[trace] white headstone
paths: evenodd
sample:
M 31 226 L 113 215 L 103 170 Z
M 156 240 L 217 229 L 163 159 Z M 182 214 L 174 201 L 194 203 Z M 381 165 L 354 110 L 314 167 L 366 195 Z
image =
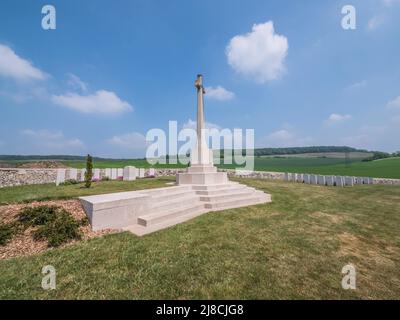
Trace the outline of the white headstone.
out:
M 317 184 L 317 176 L 313 174 L 311 174 L 310 177 L 310 184 Z
M 334 177 L 332 176 L 326 176 L 326 184 L 329 186 L 333 186 L 334 184 Z
M 116 168 L 112 168 L 111 171 L 111 180 L 116 180 L 117 178 L 117 170 Z
M 336 176 L 335 178 L 336 186 L 341 187 L 345 186 L 344 185 L 343 177 L 339 176 Z
M 297 182 L 296 181 L 297 177 L 296 179 L 297 175 L 296 173 L 292 173 L 291 177 L 291 181 L 293 182 Z
M 111 169 L 110 168 L 106 168 L 105 171 L 104 177 L 106 177 L 110 179 L 111 179 Z
M 289 173 L 284 173 L 284 181 L 289 181 Z
M 303 174 L 297 174 L 296 181 L 299 183 L 303 183 Z
M 325 185 L 325 176 L 321 175 L 318 175 L 317 179 L 317 183 L 320 185 Z
M 60 184 L 65 182 L 66 170 L 64 169 L 57 169 L 56 186 L 60 185 Z
M 78 180 L 77 179 L 78 170 L 74 168 L 70 168 L 72 169 L 69 169 L 69 177 L 68 179 L 74 180 Z
M 344 180 L 344 184 L 347 186 L 354 186 L 354 177 L 345 177 Z
M 149 176 L 154 177 L 155 175 L 155 169 L 154 168 L 150 168 L 149 171 Z
M 125 166 L 123 170 L 123 180 L 126 181 L 130 181 L 135 180 L 137 175 L 137 171 L 135 167 L 133 166 Z
M 303 177 L 304 183 L 306 184 L 310 184 L 310 175 L 308 174 L 304 174 Z
M 82 183 L 85 179 L 85 177 L 86 169 L 81 169 L 80 174 L 80 180 Z
M 122 168 L 118 168 L 117 171 L 117 178 L 123 177 L 123 169 Z
M 145 176 L 145 170 L 146 169 L 142 168 L 137 169 L 139 170 L 139 178 L 144 178 Z
M 98 180 L 100 180 L 100 169 L 94 169 L 93 172 L 93 179 Z
M 374 183 L 374 179 L 369 177 L 368 180 L 368 184 L 372 185 Z

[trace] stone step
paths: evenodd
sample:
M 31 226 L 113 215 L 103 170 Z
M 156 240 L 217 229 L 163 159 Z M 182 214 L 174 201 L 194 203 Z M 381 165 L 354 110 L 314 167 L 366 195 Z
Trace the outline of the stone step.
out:
M 194 194 L 195 195 L 186 195 L 178 198 L 172 197 L 170 199 L 160 202 L 154 202 L 152 203 L 151 212 L 156 213 L 156 212 L 160 212 L 172 209 L 176 209 L 181 208 L 187 206 L 187 204 L 196 204 L 200 202 L 199 196 Z
M 167 210 L 144 215 L 138 217 L 138 224 L 144 226 L 148 226 L 157 224 L 162 223 L 166 223 L 170 220 L 184 215 L 189 215 L 200 211 L 204 211 L 204 203 L 199 202 L 195 204 L 187 204 L 184 206 Z
M 200 196 L 200 200 L 203 201 L 210 202 L 214 202 L 227 200 L 240 199 L 244 197 L 250 197 L 256 195 L 255 190 L 244 188 L 246 189 L 232 190 L 231 191 L 231 192 L 224 194 L 213 194 L 205 196 Z
M 211 184 L 204 185 L 200 183 L 160 188 L 92 196 L 80 197 L 81 202 L 89 218 L 93 230 L 99 230 L 110 228 L 128 230 L 138 235 L 144 235 L 185 221 L 210 211 L 215 211 L 271 202 L 271 196 L 263 192 L 239 183 L 230 181 L 221 183 L 215 182 Z
M 162 202 L 171 200 L 172 196 L 175 199 L 179 199 L 184 198 L 188 196 L 195 196 L 196 194 L 197 193 L 193 190 L 179 190 L 172 193 L 168 193 L 154 194 L 151 195 L 152 199 L 152 201 L 156 201 L 153 203 L 160 203 Z
M 179 216 L 175 218 L 169 219 L 163 222 L 159 223 L 153 225 L 145 226 L 139 224 L 135 224 L 124 227 L 122 230 L 131 232 L 136 235 L 141 236 L 155 232 L 164 229 L 177 225 L 197 217 L 204 214 L 210 211 L 206 209 L 202 209 L 191 213 Z
M 146 194 L 153 195 L 172 194 L 181 192 L 185 191 L 189 191 L 191 190 L 190 186 L 186 185 L 181 185 L 183 186 L 173 186 L 161 188 L 150 189 L 146 189 L 145 192 Z
M 206 196 L 210 195 L 211 196 L 216 195 L 220 195 L 233 193 L 246 190 L 251 191 L 255 191 L 255 188 L 243 186 L 244 185 L 239 185 L 237 186 L 225 188 L 221 188 L 213 190 L 202 190 L 196 191 L 196 194 L 202 196 Z
M 214 211 L 218 210 L 222 210 L 240 207 L 245 206 L 260 204 L 264 203 L 271 202 L 271 198 L 270 195 L 266 194 L 263 195 L 256 193 L 257 194 L 249 197 L 245 197 L 237 199 L 221 201 L 217 202 L 210 202 L 205 204 L 205 208 Z
M 228 183 L 221 184 L 207 185 L 192 185 L 192 189 L 196 191 L 208 191 L 221 189 L 232 188 L 240 186 L 245 186 L 240 184 L 236 182 L 230 182 Z

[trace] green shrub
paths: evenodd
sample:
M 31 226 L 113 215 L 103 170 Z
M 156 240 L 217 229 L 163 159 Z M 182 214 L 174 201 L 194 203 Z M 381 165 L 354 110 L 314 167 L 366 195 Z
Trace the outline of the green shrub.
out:
M 32 207 L 27 207 L 21 210 L 17 216 L 17 221 L 21 223 L 26 227 L 33 226 L 38 226 L 46 224 L 50 221 L 55 220 L 57 213 L 61 208 L 57 206 L 52 206 L 42 205 L 44 206 Z
M 76 221 L 68 212 L 62 209 L 57 212 L 55 219 L 49 221 L 45 224 L 38 227 L 38 229 L 34 231 L 33 235 L 35 240 L 42 239 L 47 239 L 49 247 L 57 247 L 71 240 L 76 240 L 81 239 L 82 235 L 79 229 L 80 225 L 80 222 Z
M 44 206 L 32 207 L 28 207 L 21 210 L 17 216 L 17 224 L 21 225 L 26 228 L 30 226 L 38 227 L 33 233 L 34 240 L 43 239 L 47 239 L 49 246 L 56 247 L 70 240 L 81 239 L 81 233 L 79 229 L 80 225 L 86 225 L 90 222 L 86 217 L 77 222 L 64 208 L 57 206 L 52 206 L 42 205 Z
M 11 238 L 12 238 L 15 232 L 15 229 L 13 225 L 11 224 L 0 223 L 0 246 L 2 246 L 6 245 Z
M 85 216 L 85 217 L 81 219 L 79 223 L 80 223 L 81 226 L 85 226 L 89 225 L 90 222 L 87 216 Z
M 90 188 L 92 182 L 93 174 L 93 161 L 92 157 L 88 154 L 87 156 L 86 163 L 85 182 L 85 186 L 86 188 Z

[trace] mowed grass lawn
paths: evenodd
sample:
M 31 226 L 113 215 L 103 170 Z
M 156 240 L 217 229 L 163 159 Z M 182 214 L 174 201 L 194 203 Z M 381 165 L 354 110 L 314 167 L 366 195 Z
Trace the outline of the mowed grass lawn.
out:
M 9 187 L 0 189 L 0 205 L 5 204 L 20 202 L 42 201 L 56 199 L 68 199 L 83 196 L 116 192 L 130 191 L 150 188 L 165 187 L 166 183 L 175 181 L 175 177 L 162 177 L 164 178 L 150 179 L 144 179 L 132 181 L 109 181 L 93 182 L 90 188 L 85 188 L 82 183 L 71 185 L 61 185 L 57 187 L 53 184 L 32 185 L 25 185 L 13 187 Z
M 351 188 L 342 188 L 315 186 L 264 180 L 242 179 L 241 182 L 273 194 L 273 203 L 209 213 L 180 225 L 142 237 L 127 233 L 114 234 L 32 256 L 0 261 L 0 299 L 7 299 L 216 299 L 400 299 L 400 186 L 358 186 Z M 57 272 L 57 290 L 46 291 L 41 288 L 41 268 L 46 265 L 53 265 Z M 350 263 L 354 264 L 357 272 L 357 290 L 345 290 L 341 288 L 342 267 Z M 121 186 L 129 187 L 121 181 L 108 188 L 120 191 Z M 48 190 L 48 196 L 59 194 L 55 188 Z M 137 180 L 137 186 L 149 183 L 145 180 Z

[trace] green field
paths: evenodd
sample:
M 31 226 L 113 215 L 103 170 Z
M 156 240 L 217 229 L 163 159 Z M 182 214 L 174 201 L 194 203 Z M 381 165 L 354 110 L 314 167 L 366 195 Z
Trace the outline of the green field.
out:
M 41 254 L 0 261 L 0 299 L 400 299 L 400 186 L 359 186 L 348 188 L 324 187 L 263 180 L 243 179 L 238 181 L 272 194 L 273 203 L 216 212 L 211 212 L 190 221 L 143 237 L 138 237 L 126 232 L 102 237 L 62 248 L 53 249 Z M 55 266 L 57 274 L 57 289 L 48 291 L 41 289 L 41 268 L 46 265 Z M 357 274 L 356 290 L 344 290 L 341 286 L 343 266 L 351 263 L 355 266 Z M 63 196 L 84 194 L 80 185 L 46 188 L 47 196 L 57 198 L 63 189 Z M 31 190 L 11 187 L 8 191 L 9 196 L 2 200 L 15 201 L 32 199 Z M 100 182 L 96 191 L 129 190 L 134 186 L 125 182 Z M 148 179 L 135 180 L 136 188 L 147 187 Z M 153 184 L 165 185 L 165 180 L 152 179 Z M 42 193 L 39 185 L 38 194 Z
M 311 173 L 329 175 L 369 176 L 367 177 L 393 178 L 400 179 L 400 157 L 384 159 L 367 162 L 361 161 L 361 158 L 355 157 L 351 158 L 347 161 L 337 155 L 332 155 L 332 157 L 312 157 L 306 154 L 303 157 L 297 156 L 279 157 L 273 157 L 265 156 L 255 157 L 255 170 L 262 171 L 288 172 L 299 173 Z M 129 165 L 144 168 L 153 167 L 144 159 L 134 159 L 132 160 L 100 160 L 94 161 L 94 168 L 121 168 Z M 76 168 L 85 168 L 85 161 L 81 160 L 73 160 L 71 161 L 58 161 L 68 166 Z M 153 166 L 157 168 L 180 168 L 185 166 L 178 164 L 158 164 Z M 234 168 L 237 166 L 231 165 L 219 165 L 220 168 Z M 19 164 L 26 163 L 26 161 L 13 161 L 13 164 Z
M 331 158 L 300 158 L 294 157 L 292 158 L 256 158 L 255 163 L 255 170 L 266 171 L 292 172 L 299 173 L 311 173 L 328 175 L 361 176 L 388 178 L 395 178 L 400 179 L 400 158 L 391 158 L 367 162 L 363 162 L 357 159 L 350 160 L 347 164 L 343 159 Z
M 363 162 L 358 158 L 354 158 L 346 161 L 337 157 L 329 158 L 303 157 L 274 158 L 268 157 L 255 157 L 255 170 L 260 171 L 290 172 L 301 173 L 311 173 L 329 175 L 338 175 L 361 176 L 388 178 L 395 178 L 400 179 L 400 158 L 391 158 L 367 162 Z M 138 167 L 150 167 L 150 164 L 145 160 L 117 160 L 115 161 L 98 161 L 94 163 L 95 167 L 101 168 L 114 167 L 123 167 L 128 165 L 132 165 Z M 81 161 L 70 161 L 64 163 L 73 167 L 83 168 L 85 164 Z M 181 165 L 157 165 L 154 167 L 184 167 Z M 219 168 L 236 168 L 232 165 L 220 165 Z
M 175 177 L 161 177 L 163 178 L 151 179 L 144 179 L 132 181 L 111 181 L 93 182 L 91 188 L 85 188 L 83 184 L 67 185 L 61 185 L 57 187 L 53 184 L 30 185 L 26 185 L 2 188 L 0 194 L 0 205 L 5 204 L 21 202 L 42 201 L 56 199 L 68 199 L 80 196 L 109 193 L 129 190 L 129 191 L 159 187 L 165 187 L 168 182 L 175 181 Z

